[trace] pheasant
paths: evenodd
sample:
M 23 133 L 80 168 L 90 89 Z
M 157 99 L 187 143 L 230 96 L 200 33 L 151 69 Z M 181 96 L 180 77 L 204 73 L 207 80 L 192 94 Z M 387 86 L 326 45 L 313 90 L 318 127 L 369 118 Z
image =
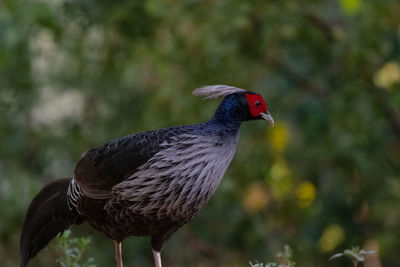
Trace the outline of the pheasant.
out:
M 85 153 L 76 165 L 73 178 L 58 179 L 45 186 L 34 198 L 29 206 L 24 222 L 20 242 L 21 266 L 25 267 L 31 259 L 57 235 L 68 229 L 71 225 L 86 222 L 93 228 L 109 237 L 114 243 L 117 267 L 123 267 L 121 242 L 128 236 L 149 236 L 156 267 L 162 267 L 160 253 L 166 240 L 182 226 L 192 220 L 207 203 L 217 188 L 234 155 L 239 139 L 239 129 L 243 121 L 263 119 L 274 125 L 274 120 L 268 111 L 264 100 L 260 95 L 250 91 L 226 85 L 214 85 L 196 89 L 192 94 L 206 98 L 224 97 L 211 120 L 204 123 L 171 127 L 159 130 L 142 132 L 116 139 Z

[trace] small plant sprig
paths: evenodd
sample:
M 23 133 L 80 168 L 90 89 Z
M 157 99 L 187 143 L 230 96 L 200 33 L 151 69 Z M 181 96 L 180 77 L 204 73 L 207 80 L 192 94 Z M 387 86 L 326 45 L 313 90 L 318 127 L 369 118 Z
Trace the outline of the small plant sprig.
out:
M 284 250 L 277 253 L 276 256 L 279 260 L 277 260 L 281 263 L 274 262 L 270 262 L 265 264 L 265 265 L 262 263 L 255 263 L 249 262 L 250 266 L 253 267 L 293 267 L 295 266 L 295 262 L 292 261 L 293 252 L 289 245 L 284 245 Z
M 357 246 L 355 246 L 350 249 L 347 249 L 340 253 L 337 253 L 330 257 L 329 260 L 329 261 L 340 257 L 346 256 L 352 259 L 354 267 L 357 267 L 360 262 L 364 262 L 365 260 L 365 255 L 369 255 L 377 253 L 377 251 L 373 250 L 371 250 L 367 251 L 363 249 L 359 250 L 361 249 Z
M 93 258 L 84 259 L 83 256 L 84 253 L 88 247 L 91 241 L 90 238 L 70 238 L 71 231 L 67 230 L 60 237 L 60 239 L 56 246 L 58 248 L 63 251 L 63 255 L 55 261 L 62 267 L 96 267 L 95 263 Z

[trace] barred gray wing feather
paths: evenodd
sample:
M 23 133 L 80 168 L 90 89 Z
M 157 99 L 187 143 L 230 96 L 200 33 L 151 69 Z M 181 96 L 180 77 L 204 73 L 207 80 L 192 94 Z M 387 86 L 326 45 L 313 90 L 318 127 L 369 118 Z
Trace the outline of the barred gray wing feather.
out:
M 75 182 L 79 185 L 86 196 L 96 198 L 104 198 L 109 195 L 113 186 L 123 181 L 137 171 L 137 168 L 145 163 L 161 149 L 160 144 L 168 140 L 173 136 L 186 129 L 184 128 L 171 127 L 162 130 L 145 132 L 130 135 L 117 139 L 113 140 L 106 144 L 97 148 L 87 151 L 75 167 Z

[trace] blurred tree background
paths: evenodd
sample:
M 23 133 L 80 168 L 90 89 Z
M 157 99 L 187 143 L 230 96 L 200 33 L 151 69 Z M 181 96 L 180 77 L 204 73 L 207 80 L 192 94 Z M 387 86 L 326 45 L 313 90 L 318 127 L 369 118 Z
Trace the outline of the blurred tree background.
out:
M 19 266 L 19 237 L 25 212 L 31 200 L 44 184 L 59 177 L 72 177 L 75 164 L 85 150 L 130 133 L 175 125 L 202 122 L 210 118 L 219 100 L 204 101 L 191 95 L 192 89 L 209 84 L 229 84 L 262 93 L 276 122 L 275 129 L 259 122 L 249 122 L 242 126 L 240 143 L 233 161 L 211 202 L 192 222 L 181 229 L 167 242 L 163 255 L 166 266 L 248 266 L 248 261 L 268 261 L 287 243 L 291 246 L 297 266 L 351 266 L 347 260 L 327 262 L 330 255 L 355 245 L 368 249 L 378 249 L 380 266 L 400 266 L 400 85 L 400 2 L 396 0 L 282 0 L 278 1 L 198 0 L 95 1 L 91 0 L 2 0 L 0 7 L 0 266 Z M 114 265 L 112 241 L 85 226 L 72 227 L 72 236 L 93 236 L 88 252 L 98 267 Z M 127 266 L 153 266 L 149 241 L 144 238 L 128 238 L 124 245 L 124 259 Z M 53 266 L 60 253 L 53 241 L 46 251 L 39 254 L 29 266 Z

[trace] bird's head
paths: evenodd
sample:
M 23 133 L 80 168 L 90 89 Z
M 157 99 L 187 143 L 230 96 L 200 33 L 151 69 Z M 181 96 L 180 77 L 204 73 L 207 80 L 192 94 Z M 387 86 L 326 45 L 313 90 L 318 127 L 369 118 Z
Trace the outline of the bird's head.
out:
M 221 97 L 225 98 L 216 110 L 214 118 L 225 120 L 229 120 L 236 119 L 242 121 L 262 119 L 268 121 L 274 127 L 274 120 L 268 111 L 267 106 L 262 96 L 256 93 L 239 88 L 225 85 L 213 85 L 196 89 L 193 93 L 195 95 L 201 96 L 205 99 Z

